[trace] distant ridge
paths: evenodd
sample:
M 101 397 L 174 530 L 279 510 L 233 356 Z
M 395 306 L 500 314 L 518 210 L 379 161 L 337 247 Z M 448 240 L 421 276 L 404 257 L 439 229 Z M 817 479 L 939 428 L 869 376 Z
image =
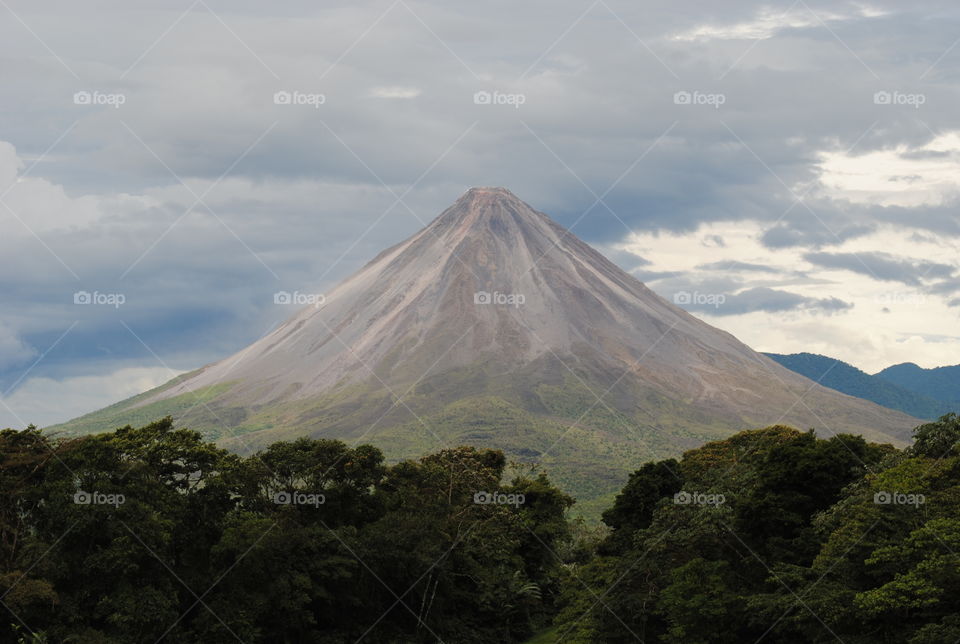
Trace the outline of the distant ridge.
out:
M 956 409 L 960 404 L 960 365 L 939 367 L 927 369 L 920 367 L 913 363 L 903 363 L 886 368 L 875 375 L 880 378 L 909 390 L 937 400 L 947 402 L 953 406 L 955 411 L 960 411 Z
M 898 410 L 919 418 L 932 419 L 953 411 L 960 412 L 960 404 L 922 394 L 925 388 L 913 389 L 901 384 L 896 380 L 919 382 L 925 378 L 935 379 L 934 375 L 926 373 L 937 370 L 924 370 L 910 363 L 889 368 L 875 375 L 871 375 L 845 362 L 826 356 L 804 352 L 790 355 L 770 353 L 765 354 L 782 365 L 822 385 L 852 396 L 868 400 L 889 408 Z M 892 378 L 885 377 L 884 373 L 892 371 Z M 959 366 L 945 369 L 960 369 Z

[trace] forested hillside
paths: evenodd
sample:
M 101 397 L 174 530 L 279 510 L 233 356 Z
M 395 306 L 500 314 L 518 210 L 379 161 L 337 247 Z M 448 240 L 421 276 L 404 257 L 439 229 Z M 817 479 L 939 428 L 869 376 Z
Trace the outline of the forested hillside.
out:
M 903 452 L 847 435 L 824 440 L 783 426 L 749 431 L 686 453 L 681 459 L 646 464 L 635 473 L 604 518 L 613 531 L 598 544 L 595 557 L 575 571 L 583 586 L 567 585 L 566 605 L 557 621 L 557 642 L 661 642 L 678 643 L 764 642 L 788 644 L 814 642 L 941 644 L 960 640 L 960 616 L 956 599 L 960 588 L 960 419 L 952 414 L 917 429 L 914 446 Z
M 938 399 L 929 395 L 928 389 L 902 386 L 894 379 L 885 378 L 883 371 L 873 376 L 845 362 L 826 356 L 811 353 L 783 354 L 769 353 L 765 354 L 780 364 L 822 385 L 850 395 L 868 400 L 892 409 L 896 409 L 918 418 L 933 419 L 948 413 L 960 411 L 960 403 L 946 399 Z
M 379 451 L 366 445 L 352 449 L 339 442 L 306 440 L 278 443 L 250 458 L 239 458 L 204 442 L 192 431 L 174 430 L 168 418 L 139 429 L 129 428 L 75 440 L 55 441 L 36 431 L 0 432 L 0 592 L 7 607 L 0 641 L 60 642 L 354 642 L 507 642 L 521 640 L 551 619 L 560 590 L 562 568 L 553 553 L 568 534 L 563 514 L 572 501 L 541 475 L 501 482 L 505 462 L 501 452 L 461 447 L 385 468 Z
M 0 432 L 0 593 L 5 611 L 0 640 L 31 643 L 172 642 L 662 642 L 666 643 L 817 642 L 940 644 L 960 639 L 956 599 L 960 586 L 960 417 L 951 414 L 916 429 L 914 445 L 903 451 L 846 434 L 825 439 L 784 426 L 746 431 L 668 459 L 640 464 L 597 526 L 564 517 L 574 501 L 539 471 L 506 477 L 511 468 L 499 451 L 460 447 L 387 467 L 377 449 L 309 438 L 277 443 L 247 458 L 228 453 L 166 419 L 145 426 L 73 439 L 55 439 L 35 430 Z

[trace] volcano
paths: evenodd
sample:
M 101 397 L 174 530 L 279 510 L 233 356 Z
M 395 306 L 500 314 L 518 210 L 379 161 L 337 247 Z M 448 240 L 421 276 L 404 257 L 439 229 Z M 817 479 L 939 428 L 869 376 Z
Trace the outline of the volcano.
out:
M 183 375 L 158 388 L 53 429 L 69 432 L 102 431 L 119 425 L 143 423 L 168 414 L 234 450 L 248 452 L 278 440 L 307 435 L 375 444 L 391 459 L 411 457 L 448 446 L 470 444 L 503 449 L 513 460 L 542 463 L 559 482 L 587 499 L 620 488 L 626 473 L 648 459 L 666 456 L 739 431 L 778 423 L 817 430 L 821 436 L 853 432 L 875 441 L 904 445 L 917 419 L 817 385 L 663 299 L 557 223 L 502 188 L 472 188 L 416 235 L 386 250 L 319 300 L 305 307 L 271 333 L 232 356 Z

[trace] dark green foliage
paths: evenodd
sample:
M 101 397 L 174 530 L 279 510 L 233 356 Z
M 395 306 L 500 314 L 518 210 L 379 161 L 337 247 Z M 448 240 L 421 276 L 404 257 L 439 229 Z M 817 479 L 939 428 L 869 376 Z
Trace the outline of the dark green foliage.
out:
M 280 442 L 246 458 L 227 453 L 167 420 L 73 440 L 52 440 L 34 429 L 0 432 L 0 608 L 10 614 L 0 629 L 0 641 L 42 643 L 219 642 L 521 642 L 535 635 L 537 642 L 715 644 L 732 642 L 889 644 L 930 644 L 960 640 L 960 417 L 950 414 L 916 428 L 914 446 L 902 451 L 845 434 L 823 439 L 782 425 L 747 431 L 684 453 L 682 458 L 646 463 L 633 473 L 598 527 L 565 518 L 573 501 L 534 468 L 506 482 L 507 462 L 502 452 L 463 446 L 388 466 L 377 448 L 310 439 Z M 77 491 L 92 492 L 123 503 L 75 503 Z M 488 492 L 516 503 L 478 503 Z
M 302 439 L 277 443 L 248 458 L 237 457 L 204 441 L 198 433 L 176 428 L 169 418 L 148 425 L 66 441 L 52 440 L 33 429 L 0 432 L 0 593 L 3 599 L 0 641 L 95 643 L 110 642 L 342 642 L 363 639 L 372 642 L 519 642 L 550 622 L 560 590 L 560 562 L 552 553 L 570 536 L 563 512 L 573 503 L 541 474 L 501 483 L 506 463 L 501 452 L 463 447 L 387 467 L 379 450 L 366 446 L 351 448 L 338 441 Z M 523 504 L 475 504 L 474 495 L 481 491 L 525 495 Z
M 936 459 L 947 456 L 956 449 L 960 440 L 960 417 L 956 414 L 952 413 L 943 417 L 936 422 L 926 424 L 916 428 L 914 436 L 914 444 L 907 450 L 914 455 Z
M 687 643 L 768 642 L 774 644 L 844 642 L 862 644 L 957 642 L 960 637 L 960 456 L 960 420 L 953 414 L 916 429 L 916 446 L 903 452 L 842 435 L 825 440 L 781 426 L 746 432 L 686 453 L 679 462 L 649 463 L 634 473 L 612 510 L 603 515 L 614 530 L 593 559 L 576 570 L 580 585 L 568 588 L 554 628 L 569 642 L 652 642 Z M 667 472 L 680 472 L 680 494 L 676 499 Z M 689 499 L 719 499 L 724 502 L 698 504 Z
M 631 475 L 622 492 L 616 497 L 613 507 L 603 513 L 603 522 L 612 528 L 611 541 L 618 541 L 622 543 L 638 530 L 649 527 L 656 505 L 665 497 L 670 497 L 681 489 L 682 480 L 679 470 L 679 464 L 674 458 L 662 461 L 647 463 Z

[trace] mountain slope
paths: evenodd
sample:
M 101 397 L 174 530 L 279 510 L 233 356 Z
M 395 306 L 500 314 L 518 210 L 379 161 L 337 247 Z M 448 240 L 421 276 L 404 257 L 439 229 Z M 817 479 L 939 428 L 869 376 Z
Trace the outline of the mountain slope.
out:
M 924 369 L 913 363 L 903 363 L 886 368 L 875 375 L 894 384 L 929 397 L 952 404 L 954 411 L 958 411 L 957 407 L 960 406 L 960 365 Z
M 327 294 L 324 304 L 303 309 L 273 332 L 238 353 L 122 403 L 51 429 L 66 432 L 101 430 L 129 419 L 171 413 L 179 423 L 195 427 L 239 452 L 256 449 L 278 439 L 307 434 L 368 442 L 385 447 L 390 458 L 403 458 L 461 443 L 502 448 L 515 460 L 544 462 L 559 481 L 584 496 L 617 489 L 624 473 L 647 459 L 676 453 L 742 429 L 783 422 L 829 434 L 840 432 L 861 433 L 873 440 L 904 444 L 916 419 L 814 384 L 663 299 L 563 228 L 502 188 L 473 188 L 416 235 L 382 253 Z
M 930 419 L 936 418 L 951 411 L 957 411 L 953 405 L 918 393 L 875 375 L 871 375 L 847 363 L 829 357 L 810 353 L 785 354 L 764 353 L 780 364 L 822 385 L 849 395 L 868 400 L 888 408 L 895 409 L 919 418 Z

